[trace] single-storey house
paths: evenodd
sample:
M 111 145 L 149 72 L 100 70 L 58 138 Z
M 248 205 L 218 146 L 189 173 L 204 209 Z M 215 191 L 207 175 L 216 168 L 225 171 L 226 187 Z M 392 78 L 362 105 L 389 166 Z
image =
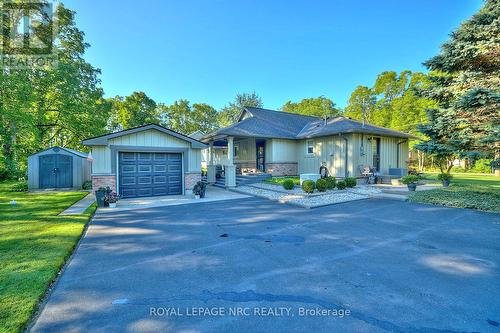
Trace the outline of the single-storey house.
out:
M 244 108 L 236 123 L 204 136 L 201 140 L 209 145 L 208 154 L 208 183 L 215 182 L 215 169 L 218 164 L 223 164 L 225 171 L 225 183 L 227 187 L 235 186 L 236 173 L 246 174 L 263 172 L 278 176 L 295 175 L 306 173 L 318 173 L 320 166 L 324 165 L 328 168 L 329 174 L 338 177 L 359 176 L 365 166 L 373 167 L 380 173 L 386 175 L 393 171 L 402 176 L 406 171 L 408 156 L 408 140 L 415 137 L 405 133 L 364 123 L 342 116 L 327 119 L 258 108 Z M 213 148 L 227 146 L 227 150 Z
M 189 194 L 196 183 L 201 180 L 201 150 L 207 148 L 207 145 L 197 140 L 156 124 L 146 125 L 100 136 L 83 140 L 83 144 L 90 147 L 93 158 L 92 171 L 92 184 L 94 190 L 109 186 L 124 198 L 182 194 Z
M 81 189 L 84 182 L 91 179 L 91 161 L 88 157 L 88 154 L 64 147 L 52 147 L 36 153 L 28 157 L 28 189 L 35 189 L 72 188 Z

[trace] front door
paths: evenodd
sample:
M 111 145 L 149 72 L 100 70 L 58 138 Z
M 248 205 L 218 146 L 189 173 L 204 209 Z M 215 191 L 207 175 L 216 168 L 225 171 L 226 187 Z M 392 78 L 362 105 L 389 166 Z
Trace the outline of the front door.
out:
M 372 138 L 371 143 L 372 143 L 373 161 L 373 167 L 377 170 L 375 171 L 380 172 L 380 138 Z
M 256 166 L 257 170 L 264 172 L 265 172 L 265 141 L 256 141 Z

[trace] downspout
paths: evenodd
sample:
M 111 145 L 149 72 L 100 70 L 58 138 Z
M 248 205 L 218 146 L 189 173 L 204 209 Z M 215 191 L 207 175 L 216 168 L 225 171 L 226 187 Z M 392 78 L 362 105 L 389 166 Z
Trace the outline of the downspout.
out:
M 341 132 L 340 134 L 339 132 L 339 136 L 343 138 L 345 142 L 345 159 L 344 163 L 345 167 L 345 177 L 347 177 L 349 176 L 348 167 L 348 141 L 346 137 L 342 136 Z
M 400 151 L 400 144 L 404 143 L 408 141 L 407 139 L 404 140 L 397 143 L 397 160 L 396 167 L 399 168 Z

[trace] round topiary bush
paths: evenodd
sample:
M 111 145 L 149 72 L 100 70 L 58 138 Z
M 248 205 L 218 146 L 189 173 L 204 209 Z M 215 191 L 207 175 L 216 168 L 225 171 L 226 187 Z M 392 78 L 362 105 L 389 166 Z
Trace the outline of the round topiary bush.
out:
M 287 190 L 292 190 L 294 187 L 294 182 L 293 180 L 288 178 L 289 179 L 285 179 L 282 184 L 283 188 Z
M 315 182 L 311 180 L 305 180 L 302 184 L 302 190 L 307 193 L 313 193 L 316 186 Z
M 345 181 L 338 181 L 336 185 L 339 190 L 342 190 L 346 188 L 346 184 Z
M 318 179 L 316 183 L 316 188 L 317 188 L 319 192 L 325 192 L 327 190 L 328 186 L 327 181 L 324 179 Z
M 326 177 L 325 180 L 327 184 L 327 189 L 330 190 L 334 189 L 336 186 L 336 179 L 335 177 L 329 176 L 330 177 Z
M 355 187 L 357 183 L 356 178 L 350 177 L 346 177 L 344 181 L 345 181 L 346 187 Z

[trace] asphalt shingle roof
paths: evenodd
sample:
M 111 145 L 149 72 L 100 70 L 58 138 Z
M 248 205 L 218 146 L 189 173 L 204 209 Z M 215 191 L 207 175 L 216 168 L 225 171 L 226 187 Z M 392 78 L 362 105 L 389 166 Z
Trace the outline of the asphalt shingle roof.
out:
M 246 108 L 245 111 L 249 113 L 252 117 L 246 117 L 236 123 L 221 129 L 204 137 L 205 140 L 218 136 L 235 136 L 290 139 L 300 139 L 317 137 L 345 133 L 361 133 L 382 135 L 405 138 L 411 138 L 411 135 L 397 131 L 385 128 L 367 124 L 364 125 L 360 122 L 341 116 L 333 118 L 327 120 L 326 125 L 324 120 L 316 117 L 307 116 L 279 111 L 256 108 Z
M 368 124 L 363 124 L 360 122 L 343 116 L 339 116 L 327 120 L 326 125 L 324 120 L 320 119 L 310 123 L 297 134 L 296 138 L 298 139 L 309 138 L 346 133 L 360 133 L 381 135 L 405 138 L 412 138 L 413 136 L 402 132 Z

